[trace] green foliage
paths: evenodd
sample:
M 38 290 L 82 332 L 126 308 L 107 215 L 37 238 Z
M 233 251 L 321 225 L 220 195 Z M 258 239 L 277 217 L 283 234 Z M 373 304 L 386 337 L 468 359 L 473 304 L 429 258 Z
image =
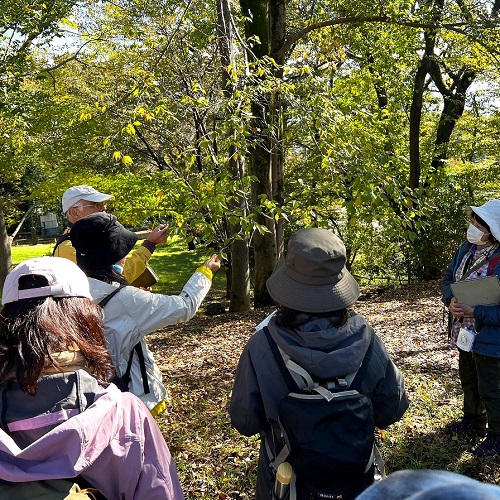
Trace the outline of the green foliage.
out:
M 64 23 L 58 26 L 55 17 L 46 25 L 48 38 L 71 25 L 89 44 L 67 64 L 62 63 L 73 54 L 62 47 L 26 52 L 16 85 L 10 88 L 8 105 L 1 108 L 0 121 L 1 173 L 8 184 L 4 190 L 10 222 L 17 221 L 30 202 L 42 209 L 57 210 L 62 192 L 72 184 L 89 184 L 116 196 L 111 208 L 124 224 L 147 228 L 168 220 L 179 235 L 197 245 L 214 243 L 223 254 L 229 250 L 232 238 L 250 237 L 266 228 L 254 220 L 257 214 L 285 220 L 286 232 L 308 224 L 334 228 L 346 241 L 353 269 L 366 280 L 411 279 L 428 275 L 422 258 L 432 244 L 432 269 L 442 268 L 442 256 L 456 240 L 458 229 L 443 236 L 442 226 L 460 227 L 459 216 L 471 196 L 462 193 L 449 199 L 446 192 L 455 190 L 457 171 L 433 172 L 432 163 L 442 96 L 430 80 L 425 88 L 420 131 L 420 187 L 409 191 L 408 116 L 413 97 L 414 76 L 420 61 L 423 28 L 418 23 L 432 23 L 438 14 L 430 6 L 401 2 L 388 3 L 290 2 L 286 5 L 290 31 L 320 22 L 325 26 L 309 32 L 294 44 L 282 69 L 267 54 L 257 60 L 244 58 L 243 31 L 246 13 L 233 9 L 235 28 L 239 29 L 233 63 L 226 69 L 232 89 L 222 88 L 217 8 L 207 1 L 183 2 L 156 0 L 152 2 L 122 0 L 116 4 L 86 3 L 79 5 L 68 22 L 70 2 L 65 3 Z M 498 157 L 496 135 L 498 116 L 493 104 L 499 88 L 489 84 L 499 78 L 488 51 L 493 51 L 494 30 L 486 30 L 483 21 L 488 14 L 481 5 L 470 5 L 469 17 L 449 2 L 442 13 L 447 23 L 467 22 L 461 31 L 440 28 L 436 31 L 438 65 L 458 73 L 465 68 L 473 69 L 483 83 L 471 93 L 472 98 L 447 147 L 450 164 L 457 164 L 467 177 L 467 194 L 496 193 L 496 175 L 485 179 L 476 172 L 489 172 Z M 270 143 L 283 149 L 285 174 L 282 199 L 262 195 L 250 200 L 251 178 L 243 161 L 238 172 L 230 166 L 232 161 L 248 159 L 253 146 Z M 285 103 L 257 127 L 252 120 L 251 106 L 260 97 Z M 385 21 L 357 23 L 354 18 L 385 15 Z M 238 235 L 230 235 L 230 225 L 242 227 Z M 48 73 L 39 70 L 50 62 L 55 67 Z M 345 21 L 326 27 L 326 23 L 340 17 Z M 25 12 L 42 14 L 36 5 Z M 257 51 L 259 39 L 247 41 Z

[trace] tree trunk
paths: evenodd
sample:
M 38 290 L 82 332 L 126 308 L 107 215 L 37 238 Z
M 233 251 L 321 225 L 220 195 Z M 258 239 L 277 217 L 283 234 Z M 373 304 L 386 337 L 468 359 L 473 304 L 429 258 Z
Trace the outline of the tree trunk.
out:
M 251 127 L 254 132 L 252 136 L 252 145 L 250 149 L 250 174 L 256 178 L 252 185 L 252 202 L 255 207 L 259 207 L 262 195 L 271 200 L 273 199 L 272 187 L 269 130 L 267 130 L 269 103 L 263 96 L 260 102 L 252 102 L 252 122 Z M 267 227 L 267 232 L 254 231 L 253 243 L 255 263 L 254 296 L 254 307 L 259 307 L 271 304 L 272 300 L 267 291 L 266 284 L 267 279 L 272 273 L 277 259 L 276 236 L 274 218 L 259 209 L 256 214 L 255 220 L 257 224 Z
M 414 81 L 412 101 L 410 109 L 409 126 L 409 152 L 410 162 L 409 187 L 412 191 L 419 187 L 421 175 L 420 154 L 420 129 L 422 113 L 423 97 L 425 83 L 429 68 L 429 58 L 433 55 L 435 41 L 434 34 L 429 35 L 425 34 L 425 50 L 415 75 Z
M 271 143 L 272 127 L 269 122 L 270 114 L 270 95 L 256 92 L 256 96 L 251 105 L 252 118 L 250 124 L 251 133 L 249 147 L 249 173 L 256 178 L 251 187 L 253 205 L 256 212 L 255 222 L 267 228 L 267 232 L 254 231 L 253 242 L 255 263 L 254 296 L 254 306 L 259 307 L 273 303 L 266 289 L 266 281 L 273 271 L 277 258 L 275 222 L 273 216 L 265 211 L 261 204 L 262 196 L 272 201 L 273 197 L 272 180 Z M 268 5 L 268 0 L 240 0 L 242 14 L 246 16 L 245 33 L 247 40 L 256 39 L 258 43 L 253 44 L 251 48 L 253 54 L 257 60 L 270 55 L 270 25 Z
M 443 97 L 444 101 L 437 130 L 433 157 L 431 165 L 431 175 L 440 170 L 445 164 L 445 162 L 448 158 L 447 146 L 457 122 L 462 115 L 465 108 L 466 93 L 476 78 L 477 72 L 467 67 L 463 67 L 460 71 L 448 72 L 446 80 L 443 78 L 440 67 L 435 60 L 432 60 L 430 67 L 430 74 L 439 91 Z M 492 20 L 497 16 L 500 9 L 500 1 L 496 0 L 493 6 L 491 14 Z M 444 82 L 451 81 L 451 85 Z M 464 15 L 467 17 L 466 10 Z
M 431 175 L 437 172 L 443 168 L 448 157 L 448 144 L 454 129 L 465 108 L 466 92 L 476 77 L 476 73 L 466 69 L 458 76 L 454 77 L 454 91 L 445 88 L 441 85 L 437 86 L 443 96 L 444 102 L 437 129 L 433 157 L 431 165 Z M 435 75 L 432 71 L 433 80 L 439 79 L 442 82 L 440 73 Z M 438 72 L 440 68 L 436 68 Z
M 248 239 L 241 235 L 241 224 L 230 224 L 230 232 L 233 239 L 228 260 L 230 269 L 228 269 L 229 279 L 230 312 L 248 311 L 250 307 L 250 282 L 249 249 Z M 218 20 L 218 37 L 222 63 L 222 89 L 228 100 L 233 96 L 234 86 L 228 74 L 227 69 L 230 65 L 234 67 L 234 59 L 233 36 L 230 6 L 228 0 L 221 0 L 217 2 Z M 242 155 L 237 154 L 236 148 L 231 145 L 228 166 L 234 180 L 241 181 L 244 175 L 244 167 Z M 236 209 L 243 216 L 247 216 L 247 201 L 243 194 L 237 194 L 230 203 L 231 208 Z M 228 134 L 234 136 L 234 130 Z
M 465 108 L 466 92 L 474 80 L 476 75 L 473 71 L 465 69 L 457 74 L 448 75 L 448 79 L 453 82 L 451 86 L 445 85 L 439 66 L 431 62 L 430 73 L 443 98 L 443 107 L 437 128 L 433 156 L 431 163 L 430 176 L 440 171 L 445 167 L 448 156 L 448 145 L 453 131 Z M 433 241 L 429 241 L 425 233 L 420 235 L 419 239 L 414 248 L 417 255 L 426 256 L 420 258 L 421 272 L 420 279 L 429 280 L 438 278 L 441 273 L 437 258 L 432 256 L 438 255 L 443 250 L 436 247 Z M 431 184 L 428 176 L 423 184 L 426 189 Z
M 273 129 L 271 149 L 272 186 L 273 198 L 276 204 L 281 205 L 284 199 L 284 160 L 283 141 L 285 125 L 285 105 L 278 91 L 272 96 L 271 105 L 272 129 Z M 275 61 L 277 65 L 277 69 L 275 72 L 275 77 L 282 79 L 285 54 L 278 56 L 286 38 L 286 7 L 285 0 L 270 0 L 270 44 L 271 56 Z M 281 216 L 276 222 L 276 246 L 277 258 L 281 258 L 284 253 L 284 220 Z
M 250 307 L 250 280 L 249 257 L 249 245 L 247 239 L 236 240 L 232 241 L 231 250 L 232 261 L 231 272 L 232 270 L 231 278 L 232 284 L 230 296 L 230 303 L 229 312 L 249 311 Z
M 2 288 L 6 277 L 12 266 L 11 247 L 11 239 L 8 235 L 4 215 L 3 206 L 0 202 L 0 285 Z
M 424 32 L 425 49 L 415 75 L 409 121 L 409 159 L 410 157 L 408 186 L 412 193 L 420 187 L 421 179 L 420 144 L 420 129 L 422 116 L 423 98 L 427 76 L 429 75 L 431 64 L 434 54 L 436 35 L 435 30 L 429 30 Z M 410 282 L 413 276 L 421 274 L 425 266 L 424 263 L 430 249 L 426 249 L 425 235 L 423 235 L 416 224 L 417 220 L 412 218 L 411 223 L 411 231 L 418 236 L 412 240 L 409 238 L 408 242 L 411 247 L 413 255 L 417 256 L 416 265 L 409 265 L 412 261 L 410 255 L 407 256 L 407 278 Z M 442 0 L 438 0 L 434 7 L 435 8 L 433 18 L 437 21 L 441 12 Z M 403 212 L 407 210 L 407 207 L 402 207 Z M 430 5 L 433 2 L 426 2 Z

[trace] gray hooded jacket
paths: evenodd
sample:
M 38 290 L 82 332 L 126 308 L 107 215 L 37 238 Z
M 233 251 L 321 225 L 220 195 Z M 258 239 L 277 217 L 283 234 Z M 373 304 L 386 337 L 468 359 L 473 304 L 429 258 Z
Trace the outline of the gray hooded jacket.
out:
M 269 329 L 273 338 L 281 349 L 314 377 L 328 380 L 352 374 L 359 369 L 370 345 L 371 334 L 375 336 L 367 369 L 359 390 L 371 399 L 373 406 L 375 425 L 382 429 L 399 420 L 409 406 L 401 373 L 391 360 L 383 344 L 362 316 L 351 313 L 346 323 L 336 327 L 330 318 L 313 318 L 296 330 L 284 329 L 276 326 L 272 318 L 269 322 Z M 240 433 L 248 437 L 260 433 L 262 438 L 260 455 L 256 498 L 269 498 L 270 483 L 269 460 L 265 448 L 265 443 L 278 454 L 284 444 L 279 440 L 278 408 L 280 400 L 289 392 L 273 355 L 263 330 L 258 330 L 250 339 L 241 356 L 236 374 L 230 406 L 231 423 Z

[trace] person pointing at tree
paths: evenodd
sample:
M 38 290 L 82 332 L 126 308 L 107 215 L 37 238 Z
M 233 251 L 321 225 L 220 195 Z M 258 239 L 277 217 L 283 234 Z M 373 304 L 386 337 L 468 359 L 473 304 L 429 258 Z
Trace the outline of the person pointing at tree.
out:
M 71 242 L 70 235 L 73 225 L 78 221 L 89 215 L 106 211 L 106 203 L 115 197 L 109 194 L 103 193 L 90 186 L 83 185 L 69 187 L 62 196 L 62 211 L 68 221 L 68 226 L 61 237 L 59 238 L 53 251 L 53 256 L 66 258 L 76 263 L 76 252 Z M 148 236 L 138 248 L 130 253 L 123 268 L 123 275 L 128 283 L 132 283 L 143 274 L 149 261 L 157 245 L 166 243 L 168 234 L 168 225 L 162 224 L 153 229 Z
M 147 345 L 146 339 L 147 335 L 161 328 L 190 320 L 194 316 L 211 287 L 213 277 L 220 267 L 220 261 L 217 255 L 213 255 L 197 268 L 178 295 L 168 295 L 148 292 L 127 284 L 121 275 L 115 271 L 114 264 L 128 260 L 128 256 L 137 239 L 136 235 L 122 226 L 114 215 L 102 212 L 89 215 L 76 222 L 71 231 L 71 240 L 76 252 L 77 264 L 88 277 L 92 299 L 104 308 L 104 326 L 106 341 L 122 390 L 129 390 L 138 396 L 146 405 L 154 416 L 163 412 L 168 402 L 168 392 L 162 381 L 162 373 Z

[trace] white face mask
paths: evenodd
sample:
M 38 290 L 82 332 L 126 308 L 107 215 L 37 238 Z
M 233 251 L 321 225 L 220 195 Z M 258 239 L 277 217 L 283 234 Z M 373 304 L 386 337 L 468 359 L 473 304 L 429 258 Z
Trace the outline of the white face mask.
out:
M 486 242 L 481 240 L 481 238 L 486 234 L 471 223 L 468 228 L 467 231 L 467 239 L 471 244 L 482 245 L 486 243 Z

